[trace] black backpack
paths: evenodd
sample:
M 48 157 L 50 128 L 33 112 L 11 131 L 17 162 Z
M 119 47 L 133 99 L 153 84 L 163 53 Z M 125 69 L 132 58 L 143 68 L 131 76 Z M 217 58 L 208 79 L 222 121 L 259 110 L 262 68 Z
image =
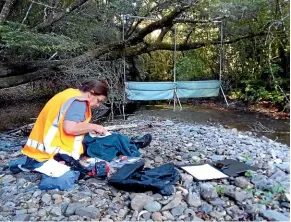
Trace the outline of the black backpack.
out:
M 144 169 L 144 162 L 138 162 L 131 164 L 127 164 L 121 167 L 108 181 L 111 185 L 119 189 L 132 192 L 142 192 L 150 190 L 157 192 L 163 195 L 171 195 L 174 191 L 174 184 L 180 179 L 179 174 L 175 167 L 173 163 L 168 163 L 152 169 Z

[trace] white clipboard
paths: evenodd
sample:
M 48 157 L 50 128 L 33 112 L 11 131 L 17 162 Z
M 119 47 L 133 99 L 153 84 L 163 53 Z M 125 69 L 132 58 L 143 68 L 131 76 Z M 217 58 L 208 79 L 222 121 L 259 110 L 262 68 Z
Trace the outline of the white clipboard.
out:
M 181 170 L 182 169 L 193 176 L 195 179 L 203 181 L 204 180 L 210 180 L 217 179 L 228 178 L 229 176 L 223 173 L 217 169 L 212 166 L 208 164 L 203 164 L 201 165 L 192 165 L 180 166 Z

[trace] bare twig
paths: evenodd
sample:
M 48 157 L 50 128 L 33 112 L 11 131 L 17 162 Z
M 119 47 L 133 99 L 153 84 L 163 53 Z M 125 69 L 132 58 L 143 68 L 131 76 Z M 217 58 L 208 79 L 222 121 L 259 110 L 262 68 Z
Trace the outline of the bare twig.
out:
M 43 3 L 42 2 L 38 2 L 31 0 L 30 0 L 32 3 L 44 6 L 48 8 L 55 9 L 53 8 L 57 8 Z
M 31 4 L 30 4 L 28 9 L 26 13 L 24 18 L 23 19 L 21 24 L 24 24 L 25 20 L 26 20 L 31 9 L 34 3 L 35 2 L 31 2 Z
M 272 129 L 270 129 L 262 124 L 261 122 L 257 121 L 252 125 L 248 125 L 250 129 L 251 127 L 252 131 L 257 132 L 272 133 L 276 132 Z
M 106 126 L 105 129 L 109 131 L 115 131 L 123 129 L 134 128 L 138 126 L 137 124 L 130 124 L 126 125 L 120 125 Z

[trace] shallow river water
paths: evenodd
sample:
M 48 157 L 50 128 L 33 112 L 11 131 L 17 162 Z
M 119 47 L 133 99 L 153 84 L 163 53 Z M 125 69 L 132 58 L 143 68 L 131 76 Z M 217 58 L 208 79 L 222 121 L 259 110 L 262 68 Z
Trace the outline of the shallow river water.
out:
M 278 120 L 266 117 L 260 114 L 242 112 L 231 110 L 220 110 L 212 108 L 204 108 L 193 106 L 189 106 L 183 105 L 183 110 L 176 109 L 176 111 L 173 111 L 173 106 L 161 105 L 148 105 L 150 106 L 145 106 L 136 111 L 137 113 L 141 112 L 145 114 L 183 121 L 190 122 L 196 122 L 201 124 L 214 123 L 218 123 L 227 127 L 236 128 L 241 131 L 250 131 L 255 132 L 260 136 L 265 136 L 273 140 L 286 144 L 290 146 L 290 120 Z M 15 103 L 7 105 L 0 104 L 0 132 L 6 131 L 25 124 L 34 122 L 34 118 L 38 115 L 45 103 L 45 100 L 31 101 L 32 102 Z
M 258 136 L 265 136 L 269 138 L 290 146 L 290 120 L 278 120 L 267 117 L 257 113 L 248 113 L 239 111 L 229 110 L 221 110 L 210 108 L 204 108 L 192 106 L 184 106 L 183 104 L 183 108 L 180 112 L 179 108 L 174 111 L 173 106 L 161 105 L 152 105 L 150 106 L 146 106 L 139 111 L 146 114 L 179 120 L 179 121 L 196 122 L 201 124 L 212 123 L 218 123 L 227 127 L 235 128 L 241 131 L 251 131 L 257 133 Z

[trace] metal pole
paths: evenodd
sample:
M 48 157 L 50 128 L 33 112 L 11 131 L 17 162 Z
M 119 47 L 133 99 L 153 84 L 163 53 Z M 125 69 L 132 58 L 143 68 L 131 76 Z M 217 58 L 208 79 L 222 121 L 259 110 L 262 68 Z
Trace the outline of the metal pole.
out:
M 221 22 L 220 33 L 221 35 L 220 38 L 221 36 L 220 40 L 221 38 L 220 43 L 220 62 L 219 77 L 219 81 L 221 81 L 222 71 L 222 65 L 223 49 L 223 43 L 222 45 L 223 39 L 223 22 Z
M 221 91 L 224 97 L 225 101 L 227 105 L 228 106 L 229 106 L 228 102 L 223 90 L 222 86 L 220 86 Z
M 174 26 L 174 45 L 173 60 L 174 65 L 173 67 L 174 81 L 175 85 L 173 97 L 174 101 L 174 110 L 175 112 L 176 104 L 176 99 L 177 95 L 176 88 L 176 26 Z
M 128 15 L 124 15 L 127 17 L 141 19 L 154 20 L 161 20 L 159 18 L 147 17 L 140 16 Z
M 219 77 L 219 81 L 221 81 L 222 77 L 222 73 L 223 65 L 222 67 L 223 59 L 224 52 L 223 48 L 224 50 L 223 43 L 223 22 L 221 22 L 221 28 L 220 26 L 221 34 L 220 49 L 220 64 Z M 222 85 L 220 85 L 220 88 L 224 98 L 227 105 L 228 106 L 229 106 L 228 102 L 223 90 Z
M 126 95 L 124 94 L 126 94 L 125 89 L 126 91 L 126 69 L 125 52 L 125 28 L 126 16 L 123 15 L 122 17 L 123 29 L 123 33 L 122 37 L 124 46 L 123 53 L 123 73 L 124 87 L 123 102 L 122 107 L 123 117 L 125 121 L 125 99 Z
M 176 82 L 176 28 L 174 25 L 174 54 L 173 58 L 174 62 L 173 60 L 174 64 L 174 71 L 173 69 L 174 75 L 174 82 Z

